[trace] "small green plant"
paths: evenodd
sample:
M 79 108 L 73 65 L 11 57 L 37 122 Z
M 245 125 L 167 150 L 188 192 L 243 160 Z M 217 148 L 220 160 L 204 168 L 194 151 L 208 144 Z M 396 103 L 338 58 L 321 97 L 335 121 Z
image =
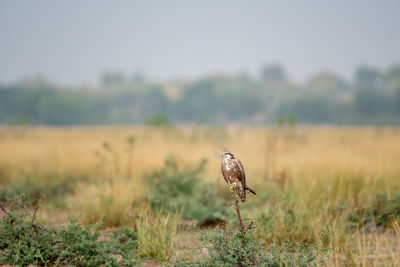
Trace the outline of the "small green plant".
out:
M 76 219 L 71 219 L 69 223 L 63 225 L 57 228 L 44 225 L 37 221 L 35 217 L 39 207 L 40 202 L 37 203 L 32 213 L 28 209 L 24 200 L 20 197 L 16 197 L 5 204 L 1 204 L 1 209 L 4 215 L 0 221 L 0 264 L 5 264 L 23 266 L 34 264 L 40 266 L 56 265 L 81 266 L 132 266 L 134 263 L 132 258 L 133 250 L 138 245 L 134 235 L 128 230 L 123 229 L 115 233 L 110 238 L 100 238 L 100 233 L 96 230 L 99 225 L 85 226 L 80 225 Z
M 260 243 L 258 243 L 251 238 L 252 232 L 253 231 L 252 221 L 245 225 L 245 232 L 242 232 L 238 229 L 228 228 L 224 227 L 223 231 L 219 230 L 214 230 L 201 236 L 201 240 L 208 250 L 208 257 L 199 265 L 206 266 L 254 266 L 264 262 L 264 251 Z

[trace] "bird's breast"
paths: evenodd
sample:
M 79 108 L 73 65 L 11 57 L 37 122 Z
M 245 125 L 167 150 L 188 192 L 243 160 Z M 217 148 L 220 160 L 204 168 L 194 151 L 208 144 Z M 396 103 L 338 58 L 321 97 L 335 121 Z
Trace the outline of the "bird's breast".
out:
M 226 171 L 230 171 L 234 168 L 234 164 L 230 161 L 225 159 L 224 162 L 224 167 Z

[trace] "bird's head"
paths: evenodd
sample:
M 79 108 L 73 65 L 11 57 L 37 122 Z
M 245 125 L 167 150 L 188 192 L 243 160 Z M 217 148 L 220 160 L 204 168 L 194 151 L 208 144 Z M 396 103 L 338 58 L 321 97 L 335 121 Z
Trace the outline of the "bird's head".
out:
M 222 153 L 221 156 L 222 158 L 227 159 L 233 159 L 234 157 L 234 156 L 230 151 L 226 151 Z

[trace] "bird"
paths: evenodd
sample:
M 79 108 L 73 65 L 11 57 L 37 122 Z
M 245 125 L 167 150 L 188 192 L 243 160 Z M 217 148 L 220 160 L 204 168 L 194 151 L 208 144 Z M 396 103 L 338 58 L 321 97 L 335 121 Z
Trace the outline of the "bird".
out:
M 255 191 L 246 185 L 246 177 L 244 169 L 242 162 L 238 159 L 234 157 L 233 153 L 229 151 L 226 151 L 221 154 L 222 159 L 221 170 L 224 179 L 230 186 L 230 191 L 234 193 L 239 197 L 242 202 L 246 202 L 246 192 L 250 192 L 255 195 L 257 195 Z

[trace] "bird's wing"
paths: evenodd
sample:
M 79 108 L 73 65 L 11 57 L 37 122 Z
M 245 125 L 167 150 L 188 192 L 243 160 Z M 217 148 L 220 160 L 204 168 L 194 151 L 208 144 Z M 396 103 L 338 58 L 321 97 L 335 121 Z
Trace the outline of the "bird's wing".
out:
M 238 159 L 235 159 L 235 162 L 239 170 L 240 174 L 240 179 L 242 183 L 243 188 L 245 191 L 246 187 L 246 177 L 244 169 L 242 162 Z
M 226 172 L 225 167 L 225 161 L 222 161 L 221 168 L 222 175 L 224 179 L 228 184 L 230 182 L 228 181 Z

